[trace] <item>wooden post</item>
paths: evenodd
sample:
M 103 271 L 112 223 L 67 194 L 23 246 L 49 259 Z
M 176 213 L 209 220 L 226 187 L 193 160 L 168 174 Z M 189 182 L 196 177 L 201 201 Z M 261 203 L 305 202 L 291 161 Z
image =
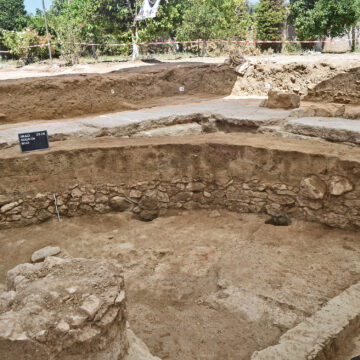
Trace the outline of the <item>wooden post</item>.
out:
M 51 63 L 52 61 L 51 46 L 50 42 L 50 38 L 48 28 L 46 12 L 45 4 L 44 0 L 42 0 L 43 11 L 44 13 L 44 18 L 46 31 L 48 43 L 49 55 Z
M 355 41 L 356 35 L 356 27 L 355 24 L 352 28 L 351 35 L 352 37 L 351 52 L 355 52 L 356 48 L 356 39 Z

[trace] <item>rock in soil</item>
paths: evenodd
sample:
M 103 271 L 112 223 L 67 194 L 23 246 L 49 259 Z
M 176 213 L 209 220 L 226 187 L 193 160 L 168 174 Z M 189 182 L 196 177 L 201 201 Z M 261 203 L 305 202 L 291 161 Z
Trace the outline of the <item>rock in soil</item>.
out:
M 42 261 L 46 259 L 47 257 L 52 256 L 59 254 L 61 250 L 60 247 L 54 246 L 56 247 L 48 246 L 34 252 L 31 257 L 31 260 L 33 263 Z
M 270 90 L 268 94 L 268 99 L 266 105 L 269 108 L 274 108 L 292 109 L 299 108 L 300 104 L 300 96 L 296 94 L 291 93 L 287 93 L 279 91 Z

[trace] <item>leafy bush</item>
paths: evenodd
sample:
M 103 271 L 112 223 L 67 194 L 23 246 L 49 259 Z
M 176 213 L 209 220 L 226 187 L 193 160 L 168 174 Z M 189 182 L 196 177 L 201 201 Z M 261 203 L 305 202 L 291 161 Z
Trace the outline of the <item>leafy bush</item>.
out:
M 58 50 L 60 53 L 60 57 L 65 61 L 66 65 L 70 65 L 77 64 L 83 52 L 86 48 L 81 45 L 76 44 L 81 42 L 81 27 L 76 20 L 63 17 L 58 17 L 54 24 L 56 31 L 57 38 L 58 44 Z
M 6 31 L 2 31 L 2 42 L 12 55 L 26 64 L 42 59 L 48 58 L 48 46 L 29 48 L 27 47 L 29 46 L 41 44 L 47 44 L 47 39 L 43 36 L 39 36 L 36 30 L 34 30 L 31 28 L 27 28 L 20 32 Z
M 282 53 L 285 54 L 297 54 L 302 53 L 302 49 L 301 44 L 297 43 L 285 43 L 282 48 Z

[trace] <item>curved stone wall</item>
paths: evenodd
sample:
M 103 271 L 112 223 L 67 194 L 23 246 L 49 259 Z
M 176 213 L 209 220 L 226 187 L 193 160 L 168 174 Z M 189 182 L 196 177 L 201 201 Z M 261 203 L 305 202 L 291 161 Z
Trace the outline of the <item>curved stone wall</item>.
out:
M 239 212 L 265 213 L 270 215 L 309 220 L 340 228 L 359 229 L 360 222 L 360 151 L 343 145 L 314 143 L 272 138 L 259 135 L 241 134 L 232 135 L 213 134 L 199 137 L 125 140 L 121 139 L 101 139 L 77 143 L 69 141 L 57 144 L 50 151 L 25 155 L 14 155 L 14 150 L 4 151 L 0 159 L 0 228 L 34 224 L 56 216 L 53 194 L 57 195 L 58 204 L 61 216 L 74 216 L 90 213 L 131 210 L 146 221 L 171 209 L 223 208 Z

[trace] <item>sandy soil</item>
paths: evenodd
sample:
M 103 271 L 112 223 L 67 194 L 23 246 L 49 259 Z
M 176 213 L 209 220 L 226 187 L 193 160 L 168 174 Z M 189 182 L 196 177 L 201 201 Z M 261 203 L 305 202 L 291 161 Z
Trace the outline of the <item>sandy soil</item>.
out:
M 265 217 L 256 215 L 241 215 L 228 212 L 212 213 L 205 211 L 175 213 L 149 223 L 140 222 L 127 213 L 65 219 L 25 228 L 0 231 L 0 282 L 4 281 L 6 271 L 18 264 L 28 261 L 33 251 L 48 245 L 59 245 L 65 253 L 75 257 L 104 258 L 115 258 L 124 265 L 127 290 L 129 315 L 132 328 L 149 346 L 152 352 L 163 359 L 189 360 L 194 359 L 248 359 L 253 351 L 275 344 L 284 332 L 311 314 L 350 285 L 360 280 L 359 254 L 360 250 L 359 234 L 337 230 L 331 230 L 315 224 L 295 222 L 289 227 L 276 227 L 265 224 Z

